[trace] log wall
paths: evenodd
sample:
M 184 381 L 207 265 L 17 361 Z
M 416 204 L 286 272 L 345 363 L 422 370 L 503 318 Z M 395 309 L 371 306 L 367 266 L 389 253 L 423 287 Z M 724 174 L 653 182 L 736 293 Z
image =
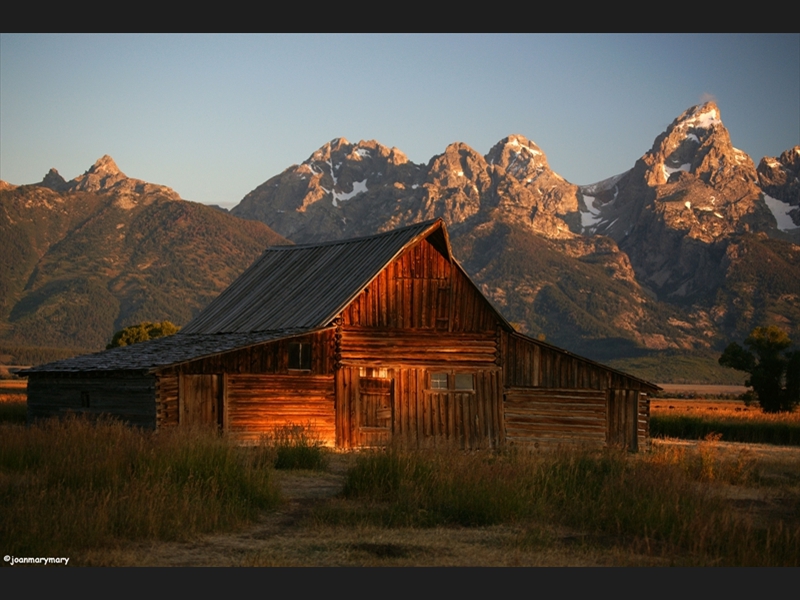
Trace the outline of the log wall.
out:
M 606 392 L 601 390 L 516 388 L 506 388 L 504 410 L 507 441 L 510 445 L 517 445 L 529 447 L 551 447 L 567 444 L 602 448 L 606 442 Z
M 128 423 L 148 428 L 156 428 L 155 392 L 156 386 L 156 378 L 148 375 L 135 375 L 122 372 L 105 375 L 87 376 L 83 374 L 68 375 L 30 374 L 28 381 L 28 421 L 32 422 L 38 419 L 73 414 L 95 417 L 102 415 L 111 415 Z
M 262 435 L 272 435 L 277 427 L 302 427 L 310 429 L 325 445 L 332 446 L 336 443 L 334 404 L 334 377 L 329 375 L 269 375 L 231 374 L 225 376 L 224 385 L 227 409 L 225 416 L 226 429 L 235 440 L 251 442 L 258 441 Z
M 450 333 L 420 330 L 377 329 L 344 326 L 336 330 L 337 348 L 337 360 L 338 364 L 380 367 L 391 367 L 405 365 L 468 369 L 499 366 L 497 335 L 494 330 L 475 333 Z
M 178 375 L 170 374 L 160 374 L 156 376 L 156 393 L 157 401 L 156 405 L 157 423 L 157 428 L 176 426 L 179 424 L 179 410 L 178 396 L 179 390 Z

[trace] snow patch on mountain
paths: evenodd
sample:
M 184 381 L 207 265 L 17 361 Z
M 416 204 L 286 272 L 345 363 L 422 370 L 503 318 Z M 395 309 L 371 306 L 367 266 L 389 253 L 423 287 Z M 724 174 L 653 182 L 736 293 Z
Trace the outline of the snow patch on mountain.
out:
M 691 172 L 691 163 L 684 163 L 677 167 L 669 167 L 665 164 L 662 164 L 662 168 L 664 173 L 664 177 L 668 180 L 670 175 L 673 173 L 680 171 Z
M 779 230 L 788 231 L 797 227 L 788 213 L 793 207 L 781 201 L 766 194 L 764 194 L 764 200 L 777 222 L 777 227 Z
M 351 192 L 336 192 L 334 189 L 334 203 L 349 200 L 359 194 L 364 193 L 368 191 L 367 184 L 367 178 L 361 181 L 357 181 L 353 182 L 353 188 Z

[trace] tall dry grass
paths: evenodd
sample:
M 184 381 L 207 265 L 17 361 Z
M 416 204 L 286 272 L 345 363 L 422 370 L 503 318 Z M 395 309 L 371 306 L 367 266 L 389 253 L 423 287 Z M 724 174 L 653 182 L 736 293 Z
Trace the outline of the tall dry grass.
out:
M 746 466 L 722 466 L 710 442 L 705 455 L 666 451 L 633 457 L 622 453 L 565 452 L 537 455 L 518 453 L 499 454 L 391 450 L 362 455 L 348 474 L 343 495 L 346 500 L 318 512 L 317 517 L 324 523 L 345 525 L 366 524 L 390 527 L 474 526 L 513 523 L 540 532 L 543 525 L 557 524 L 577 529 L 593 539 L 667 557 L 680 564 L 777 565 L 800 565 L 800 524 L 776 520 L 765 525 L 738 512 L 713 491 L 716 481 L 743 483 L 753 476 Z
M 671 437 L 683 439 L 702 439 L 711 434 L 720 434 L 723 441 L 752 443 L 800 446 L 800 410 L 789 413 L 764 413 L 755 405 L 748 406 L 738 402 L 689 401 L 681 400 L 659 400 L 651 404 L 651 434 L 655 437 Z
M 156 433 L 141 431 L 112 421 L 90 422 L 75 418 L 62 421 L 52 420 L 31 427 L 0 425 L 0 546 L 9 554 L 22 556 L 59 555 L 136 539 L 184 539 L 203 532 L 234 528 L 254 519 L 260 511 L 275 506 L 280 498 L 273 480 L 271 453 L 262 448 L 238 448 L 212 431 L 178 429 Z
M 262 439 L 262 445 L 272 449 L 274 453 L 274 465 L 276 469 L 323 470 L 328 466 L 328 452 L 323 443 L 315 433 L 311 424 L 303 425 L 288 425 L 275 428 L 272 435 L 266 436 Z

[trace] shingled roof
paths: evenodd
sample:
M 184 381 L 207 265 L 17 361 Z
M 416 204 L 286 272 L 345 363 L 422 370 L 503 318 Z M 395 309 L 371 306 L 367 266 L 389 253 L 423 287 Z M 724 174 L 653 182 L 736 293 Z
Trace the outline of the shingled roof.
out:
M 270 247 L 238 278 L 176 335 L 37 366 L 21 373 L 97 371 L 146 371 L 228 351 L 233 349 L 316 331 L 327 327 L 388 264 L 421 239 L 426 238 L 456 265 L 443 222 L 437 219 L 366 237 L 315 244 Z M 514 330 L 498 311 L 497 316 L 509 329 Z

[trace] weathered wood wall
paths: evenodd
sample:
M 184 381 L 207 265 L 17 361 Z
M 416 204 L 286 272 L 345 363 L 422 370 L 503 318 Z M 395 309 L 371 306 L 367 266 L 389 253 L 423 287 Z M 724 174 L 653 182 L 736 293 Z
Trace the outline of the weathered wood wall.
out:
M 443 239 L 433 237 L 423 240 L 390 264 L 344 311 L 335 337 L 337 442 L 342 447 L 375 446 L 395 441 L 415 446 L 451 444 L 467 449 L 501 445 L 504 434 L 502 411 L 502 380 L 497 330 L 499 318 L 490 305 L 459 268 L 447 256 Z M 447 373 L 452 384 L 456 373 L 473 375 L 474 390 L 433 390 L 430 386 L 430 373 Z
M 337 445 L 346 448 L 383 445 L 391 441 L 417 447 L 452 445 L 466 449 L 502 446 L 504 438 L 501 371 L 496 368 L 464 371 L 428 366 L 401 366 L 382 369 L 351 366 L 344 366 L 336 372 L 336 427 Z M 377 379 L 385 379 L 392 394 L 390 412 L 391 427 L 385 433 L 370 425 L 369 408 L 375 394 L 362 381 L 367 380 L 371 383 Z M 474 390 L 430 389 L 430 376 L 431 372 L 447 372 L 452 382 L 455 373 L 468 373 L 473 376 Z M 384 405 L 378 403 L 375 410 L 381 410 Z
M 565 444 L 601 447 L 606 444 L 606 392 L 602 390 L 581 389 L 517 388 L 506 388 L 504 410 L 507 441 L 511 445 L 517 445 L 533 447 L 551 447 Z
M 494 330 L 474 333 L 450 333 L 420 330 L 381 329 L 360 327 L 344 326 L 336 330 L 337 353 L 336 357 L 338 364 L 378 367 L 392 367 L 406 365 L 467 369 L 499 366 L 497 336 Z
M 650 448 L 650 429 L 649 425 L 650 421 L 650 400 L 647 394 L 640 392 L 638 406 L 638 419 L 637 434 L 638 446 L 640 450 Z
M 333 330 L 329 329 L 310 334 L 281 339 L 235 350 L 187 362 L 160 370 L 158 375 L 185 374 L 243 373 L 262 374 L 287 374 L 291 372 L 288 365 L 289 344 L 296 342 L 312 344 L 312 364 L 309 374 L 332 374 L 333 370 L 332 356 L 333 344 Z
M 225 389 L 227 410 L 225 416 L 226 428 L 233 438 L 240 441 L 257 441 L 263 435 L 272 435 L 277 428 L 290 426 L 309 428 L 325 445 L 334 446 L 336 441 L 334 403 L 334 377 L 330 375 L 266 375 L 233 374 L 225 376 Z
M 179 376 L 174 374 L 158 374 L 156 377 L 156 400 L 157 428 L 176 426 L 179 424 L 179 404 L 178 400 L 179 388 Z
M 619 446 L 634 450 L 646 443 L 649 436 L 649 402 L 639 400 L 640 392 L 655 389 L 640 381 L 543 343 L 512 333 L 502 332 L 501 343 L 505 350 L 504 370 L 505 394 L 505 422 L 509 442 L 536 446 L 566 443 L 601 447 L 605 445 Z
M 467 332 L 474 331 L 494 331 L 497 324 L 497 316 L 485 299 L 463 273 L 428 240 L 423 240 L 387 266 L 343 312 L 343 324 L 380 328 Z
M 73 414 L 92 416 L 110 415 L 132 424 L 148 428 L 156 428 L 155 390 L 157 385 L 155 377 L 147 375 L 134 375 L 122 372 L 104 375 L 68 374 L 54 376 L 50 374 L 30 374 L 28 381 L 28 421 L 33 423 L 36 419 Z
M 607 389 L 611 387 L 626 389 L 642 389 L 642 383 L 635 379 L 613 371 L 589 360 L 570 354 L 559 349 L 517 334 L 502 332 L 502 343 L 505 349 L 504 369 L 505 373 L 505 385 L 509 387 L 544 387 L 562 389 Z
M 276 427 L 313 425 L 315 435 L 331 446 L 335 442 L 333 405 L 333 329 L 311 334 L 278 340 L 232 351 L 184 363 L 160 370 L 157 375 L 158 411 L 158 427 L 176 425 L 186 420 L 185 403 L 178 400 L 191 389 L 186 385 L 199 377 L 214 377 L 221 396 L 221 414 L 213 414 L 209 419 L 220 421 L 223 429 L 241 441 L 255 441 L 262 435 L 272 434 Z M 293 370 L 288 367 L 289 344 L 297 342 L 312 344 L 311 370 Z
M 627 449 L 634 451 L 638 450 L 640 421 L 639 390 L 617 389 L 609 389 L 608 396 L 607 445 Z

